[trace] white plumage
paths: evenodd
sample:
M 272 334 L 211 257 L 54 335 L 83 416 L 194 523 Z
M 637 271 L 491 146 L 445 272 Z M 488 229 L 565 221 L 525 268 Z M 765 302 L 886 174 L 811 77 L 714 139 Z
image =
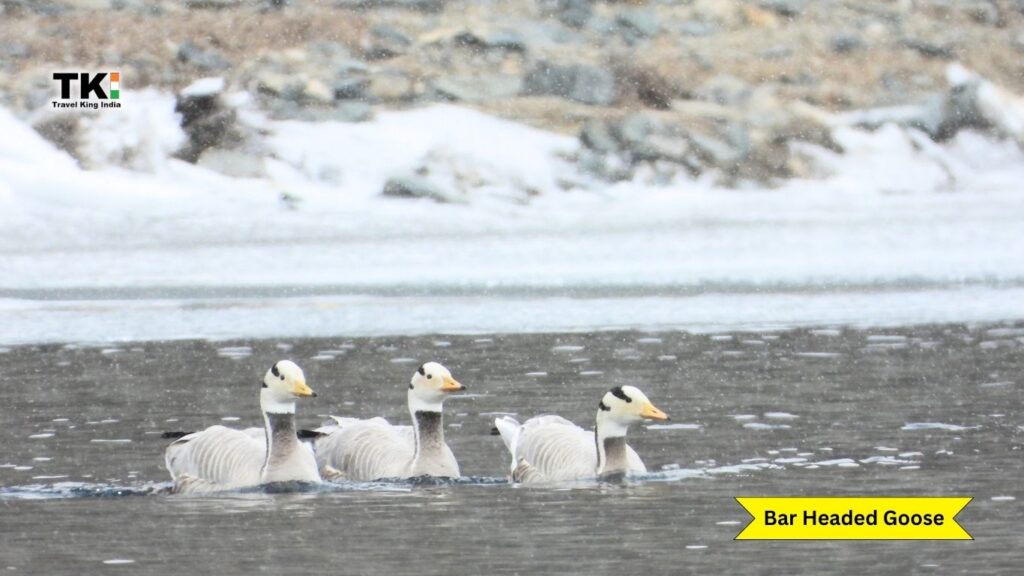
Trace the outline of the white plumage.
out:
M 294 425 L 295 398 L 315 395 L 306 384 L 301 369 L 292 362 L 283 361 L 276 364 L 266 375 L 261 390 L 261 406 L 264 412 L 265 427 L 239 430 L 217 425 L 183 436 L 172 443 L 165 449 L 165 463 L 175 483 L 173 491 L 177 493 L 197 493 L 237 489 L 272 482 L 302 481 L 319 483 L 320 477 L 314 455 L 310 447 L 299 442 Z M 270 438 L 270 450 L 267 442 Z
M 587 431 L 561 416 L 545 415 L 531 418 L 522 424 L 508 416 L 497 418 L 494 423 L 506 447 L 512 456 L 511 475 L 513 481 L 526 483 L 571 481 L 619 473 L 640 473 L 648 471 L 641 458 L 625 441 L 625 434 L 629 424 L 645 418 L 666 419 L 665 414 L 653 406 L 638 389 L 629 386 L 615 389 L 604 396 L 597 414 L 597 425 L 594 431 Z
M 418 471 L 413 465 L 416 454 L 416 441 L 414 427 L 406 425 L 393 425 L 380 417 L 364 420 L 353 418 L 332 417 L 334 422 L 317 429 L 325 436 L 317 440 L 316 449 L 321 466 L 330 466 L 337 469 L 347 478 L 354 480 L 373 480 L 387 478 L 405 478 L 423 475 L 443 477 L 459 477 L 460 471 L 456 458 L 446 443 L 437 457 L 422 459 Z
M 379 417 L 365 420 L 332 416 L 329 423 L 315 430 L 322 435 L 316 441 L 316 457 L 321 469 L 335 469 L 345 478 L 362 481 L 385 479 L 399 479 L 419 476 L 460 477 L 460 470 L 455 456 L 445 441 L 442 411 L 443 400 L 448 393 L 465 389 L 462 385 L 452 378 L 450 372 L 438 363 L 430 362 L 420 367 L 411 380 L 407 399 L 414 426 L 393 425 Z

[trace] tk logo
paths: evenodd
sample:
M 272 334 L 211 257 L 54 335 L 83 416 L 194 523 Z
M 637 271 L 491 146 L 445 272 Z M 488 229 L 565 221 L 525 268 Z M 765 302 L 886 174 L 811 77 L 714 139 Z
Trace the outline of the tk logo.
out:
M 93 73 L 87 72 L 53 72 L 53 79 L 59 83 L 60 89 L 60 98 L 52 102 L 54 108 L 87 108 L 91 109 L 106 108 L 120 108 L 120 72 L 113 71 Z M 78 86 L 77 94 L 73 92 L 73 86 L 76 82 Z

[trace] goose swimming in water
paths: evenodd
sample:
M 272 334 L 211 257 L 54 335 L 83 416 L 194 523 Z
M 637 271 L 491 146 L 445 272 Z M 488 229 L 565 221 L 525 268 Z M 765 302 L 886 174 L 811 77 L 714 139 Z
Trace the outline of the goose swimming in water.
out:
M 427 475 L 437 477 L 460 477 L 460 471 L 455 456 L 445 441 L 442 411 L 443 402 L 449 393 L 465 390 L 464 386 L 454 379 L 448 369 L 436 362 L 429 362 L 419 367 L 412 377 L 407 392 L 408 407 L 414 426 L 396 426 L 379 417 L 366 420 L 332 416 L 331 422 L 315 431 L 320 435 L 315 441 L 316 458 L 322 470 L 332 471 L 331 476 L 363 481 L 395 478 L 400 479 Z
M 292 361 L 279 361 L 265 374 L 260 389 L 260 403 L 264 418 L 264 427 L 239 430 L 218 425 L 182 436 L 167 447 L 165 453 L 165 464 L 174 481 L 173 493 L 197 493 L 244 488 L 267 483 L 297 481 L 319 483 L 321 479 L 314 456 L 309 446 L 300 443 L 296 433 L 295 414 L 297 398 L 317 396 L 306 383 L 302 370 Z
M 598 407 L 595 430 L 590 432 L 557 415 L 547 415 L 531 418 L 522 424 L 508 416 L 497 418 L 495 424 L 504 443 L 512 455 L 512 481 L 526 483 L 567 481 L 592 478 L 611 477 L 632 472 L 646 472 L 646 467 L 637 453 L 626 443 L 625 438 L 629 426 L 645 419 L 667 420 L 668 416 L 653 405 L 639 389 L 631 386 L 615 387 L 605 394 Z

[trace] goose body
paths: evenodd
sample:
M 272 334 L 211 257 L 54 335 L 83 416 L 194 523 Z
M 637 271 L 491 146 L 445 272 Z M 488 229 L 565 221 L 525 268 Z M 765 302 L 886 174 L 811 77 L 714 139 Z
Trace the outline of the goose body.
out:
M 648 471 L 637 452 L 624 441 L 628 424 L 645 418 L 666 419 L 666 415 L 651 404 L 641 392 L 632 386 L 612 389 L 599 404 L 596 430 L 588 431 L 560 416 L 548 415 L 534 417 L 521 424 L 513 418 L 507 416 L 495 419 L 495 424 L 506 447 L 512 456 L 511 475 L 513 481 L 522 483 L 561 482 L 632 473 L 642 473 Z
M 409 478 L 418 476 L 459 477 L 460 471 L 456 458 L 445 441 L 442 408 L 444 396 L 448 393 L 465 389 L 462 385 L 453 379 L 447 369 L 439 364 L 431 362 L 420 367 L 411 380 L 407 400 L 414 425 L 393 425 L 383 418 L 359 419 L 332 416 L 329 422 L 316 430 L 320 435 L 315 442 L 316 460 L 321 469 L 334 469 L 344 478 L 360 481 Z
M 165 450 L 165 464 L 174 482 L 173 493 L 199 493 L 238 489 L 273 482 L 320 482 L 321 478 L 311 448 L 298 440 L 295 424 L 295 397 L 314 395 L 305 383 L 301 370 L 291 362 L 283 361 L 278 363 L 268 372 L 261 389 L 261 406 L 264 412 L 265 427 L 239 430 L 217 425 L 185 435 L 171 443 Z

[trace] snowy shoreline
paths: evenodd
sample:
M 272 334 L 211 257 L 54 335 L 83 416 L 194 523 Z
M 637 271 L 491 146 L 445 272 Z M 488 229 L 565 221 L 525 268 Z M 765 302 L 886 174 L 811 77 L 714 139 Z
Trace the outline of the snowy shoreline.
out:
M 585 179 L 561 158 L 579 144 L 572 139 L 448 105 L 385 114 L 364 124 L 265 122 L 275 148 L 269 178 L 232 178 L 168 157 L 175 135 L 172 97 L 151 93 L 133 102 L 130 114 L 110 123 L 112 148 L 119 140 L 149 153 L 147 173 L 110 166 L 87 171 L 7 112 L 0 110 L 0 193 L 1 306 L 9 320 L 0 331 L 0 343 L 143 340 L 170 338 L 590 330 L 613 328 L 724 330 L 831 324 L 866 326 L 944 322 L 989 322 L 1024 319 L 1024 152 L 1015 144 L 966 131 L 941 146 L 892 124 L 871 131 L 837 127 L 845 154 L 807 147 L 825 174 L 818 180 L 792 180 L 777 190 L 723 190 L 699 178 L 655 186 L 641 178 L 613 185 Z M 415 167 L 427 155 L 454 178 L 470 169 L 490 183 L 462 204 L 380 197 L 384 181 Z M 540 193 L 524 200 L 527 187 Z

